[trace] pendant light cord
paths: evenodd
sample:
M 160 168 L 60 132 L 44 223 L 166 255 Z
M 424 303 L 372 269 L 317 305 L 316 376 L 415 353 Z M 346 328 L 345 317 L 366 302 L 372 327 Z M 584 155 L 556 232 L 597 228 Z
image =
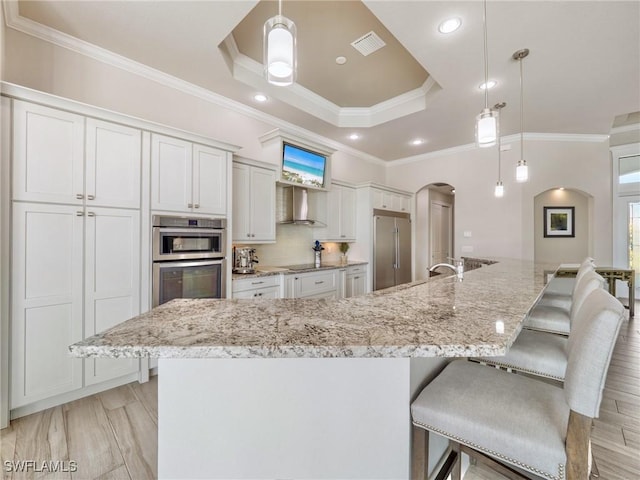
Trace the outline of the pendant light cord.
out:
M 524 149 L 523 134 L 524 129 L 523 118 L 524 118 L 523 111 L 523 74 L 522 57 L 519 58 L 520 76 L 520 131 L 521 129 L 520 138 L 521 154 L 520 159 L 524 161 L 524 155 L 523 153 Z
M 281 16 L 282 16 L 282 0 L 279 0 L 278 9 L 278 15 Z
M 486 0 L 484 0 L 483 5 L 483 18 L 484 40 L 484 63 L 485 83 L 484 87 L 485 99 L 485 108 L 488 108 L 488 58 L 487 35 L 487 21 L 486 8 L 487 4 Z

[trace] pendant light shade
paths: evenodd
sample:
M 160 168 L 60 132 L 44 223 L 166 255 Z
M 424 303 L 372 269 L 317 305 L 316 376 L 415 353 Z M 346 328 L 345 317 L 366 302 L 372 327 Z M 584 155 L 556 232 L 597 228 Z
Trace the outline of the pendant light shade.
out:
M 500 198 L 502 198 L 504 195 L 504 187 L 502 182 L 500 181 L 499 180 L 496 184 L 494 192 L 495 197 Z
M 516 169 L 516 181 L 520 183 L 528 181 L 529 176 L 527 163 L 524 157 L 524 124 L 523 120 L 524 116 L 523 107 L 523 72 L 522 61 L 529 53 L 529 49 L 523 49 L 515 52 L 512 56 L 512 58 L 519 61 L 520 73 L 520 159 L 518 162 Z
M 288 86 L 295 82 L 297 66 L 296 31 L 296 27 L 293 21 L 281 15 L 281 0 L 279 6 L 279 14 L 265 21 L 263 32 L 263 61 L 265 76 L 268 82 L 274 85 L 283 86 Z
M 497 112 L 486 107 L 476 118 L 476 142 L 478 147 L 490 147 L 496 144 L 498 125 L 498 112 Z
M 523 159 L 519 160 L 516 169 L 516 181 L 522 183 L 522 182 L 526 182 L 528 179 L 528 167 L 525 160 Z
M 488 88 L 484 88 L 485 102 L 484 108 L 476 118 L 476 145 L 479 147 L 490 147 L 495 145 L 497 136 L 499 119 L 498 112 L 488 108 Z M 484 70 L 485 80 L 484 85 L 488 85 L 488 64 L 487 33 L 486 10 L 486 0 L 483 1 L 483 19 L 484 41 Z

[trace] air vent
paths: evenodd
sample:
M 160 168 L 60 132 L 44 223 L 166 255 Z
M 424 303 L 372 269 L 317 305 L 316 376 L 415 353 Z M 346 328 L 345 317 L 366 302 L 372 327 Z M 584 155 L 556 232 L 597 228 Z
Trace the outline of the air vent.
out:
M 386 45 L 386 44 L 375 32 L 371 31 L 350 44 L 364 56 L 368 56 L 369 54 L 373 53 Z

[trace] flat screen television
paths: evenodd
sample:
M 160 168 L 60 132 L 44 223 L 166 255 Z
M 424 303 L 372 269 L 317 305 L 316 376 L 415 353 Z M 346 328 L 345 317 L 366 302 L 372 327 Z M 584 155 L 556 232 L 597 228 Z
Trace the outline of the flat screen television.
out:
M 328 159 L 326 155 L 303 148 L 289 143 L 283 142 L 283 149 L 281 175 L 281 182 L 313 188 L 323 188 L 327 187 Z

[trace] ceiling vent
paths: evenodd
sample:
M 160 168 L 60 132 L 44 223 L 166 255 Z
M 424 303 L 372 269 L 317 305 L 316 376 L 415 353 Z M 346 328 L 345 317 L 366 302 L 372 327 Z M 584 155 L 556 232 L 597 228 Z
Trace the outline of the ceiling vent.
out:
M 364 56 L 368 56 L 369 54 L 373 53 L 386 45 L 386 44 L 375 32 L 371 31 L 351 43 L 352 46 L 357 50 Z

